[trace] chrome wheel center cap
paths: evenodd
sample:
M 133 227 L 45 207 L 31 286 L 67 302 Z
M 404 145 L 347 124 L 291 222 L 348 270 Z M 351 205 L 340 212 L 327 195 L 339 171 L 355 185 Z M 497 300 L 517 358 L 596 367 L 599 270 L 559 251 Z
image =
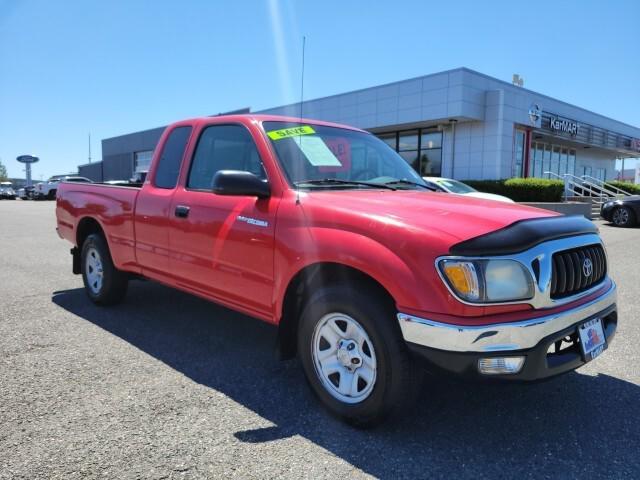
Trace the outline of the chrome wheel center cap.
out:
M 356 342 L 352 340 L 339 340 L 338 347 L 336 354 L 338 360 L 342 366 L 350 370 L 354 370 L 362 365 L 362 359 L 358 350 L 358 347 Z

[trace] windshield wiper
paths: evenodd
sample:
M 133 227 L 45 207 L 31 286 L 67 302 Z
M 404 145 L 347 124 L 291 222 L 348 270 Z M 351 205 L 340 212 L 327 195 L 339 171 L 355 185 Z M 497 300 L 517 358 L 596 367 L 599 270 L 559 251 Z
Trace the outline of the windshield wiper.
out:
M 365 182 L 361 181 L 336 179 L 330 178 L 324 179 L 306 180 L 294 182 L 295 186 L 299 186 L 303 184 L 316 185 L 329 185 L 333 184 L 340 185 L 358 185 L 367 186 L 375 188 L 380 188 L 392 190 L 396 190 L 397 189 L 385 183 Z
M 433 187 L 429 186 L 425 184 L 422 184 L 404 179 L 399 179 L 387 182 L 383 184 L 388 186 L 392 185 L 396 185 L 400 184 L 405 185 L 409 185 L 418 186 L 427 189 L 431 191 L 438 191 Z

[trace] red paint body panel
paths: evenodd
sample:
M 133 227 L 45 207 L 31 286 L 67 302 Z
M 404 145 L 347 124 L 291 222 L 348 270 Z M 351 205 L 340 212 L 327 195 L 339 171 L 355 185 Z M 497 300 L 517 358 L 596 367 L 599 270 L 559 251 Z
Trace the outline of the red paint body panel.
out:
M 135 245 L 134 212 L 136 200 L 140 190 L 135 188 L 87 184 L 89 183 L 61 183 L 58 189 L 58 193 L 56 213 L 57 214 L 59 234 L 76 245 L 77 226 L 84 218 L 91 218 L 99 222 L 105 234 L 116 268 L 135 272 L 139 270 L 134 251 Z
M 182 121 L 170 126 L 160 139 L 147 180 L 141 189 L 87 184 L 62 184 L 58 191 L 57 213 L 59 234 L 75 245 L 78 225 L 85 216 L 96 219 L 105 231 L 115 264 L 120 269 L 135 272 L 273 323 L 279 323 L 286 289 L 295 275 L 304 268 L 317 263 L 338 263 L 358 269 L 375 279 L 389 291 L 402 311 L 453 323 L 476 324 L 524 319 L 534 313 L 529 305 L 478 307 L 465 305 L 453 298 L 436 273 L 435 258 L 447 254 L 452 244 L 508 226 L 517 220 L 556 215 L 539 209 L 448 194 L 411 190 L 350 190 L 297 192 L 290 188 L 261 126 L 262 121 L 301 121 L 292 118 L 258 115 L 235 115 Z M 185 188 L 189 166 L 199 135 L 204 128 L 216 124 L 241 124 L 251 133 L 266 170 L 272 195 L 267 199 L 239 196 L 223 196 Z M 185 152 L 177 188 L 161 189 L 153 185 L 157 159 L 172 127 L 191 125 L 193 130 Z M 178 218 L 173 214 L 177 205 L 189 206 L 189 218 Z M 260 219 L 264 224 L 259 227 L 238 218 Z M 311 120 L 307 123 L 343 127 L 325 122 Z
M 190 209 L 189 218 L 169 217 L 169 267 L 177 283 L 181 286 L 223 299 L 234 305 L 242 306 L 258 315 L 272 317 L 273 313 L 272 301 L 274 274 L 274 238 L 277 210 L 280 199 L 276 197 L 258 200 L 254 197 L 219 196 L 208 192 L 190 191 L 181 188 L 175 193 L 171 210 L 178 205 L 188 205 Z M 256 226 L 237 219 L 244 218 L 258 218 L 265 222 L 267 226 Z

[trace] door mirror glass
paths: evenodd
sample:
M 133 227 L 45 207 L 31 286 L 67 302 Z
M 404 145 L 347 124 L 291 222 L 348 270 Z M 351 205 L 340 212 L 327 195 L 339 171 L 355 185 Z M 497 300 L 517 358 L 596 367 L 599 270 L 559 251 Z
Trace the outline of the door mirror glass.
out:
M 261 179 L 253 173 L 247 171 L 229 170 L 220 170 L 214 174 L 212 185 L 213 192 L 219 195 L 229 195 L 256 196 L 259 198 L 266 198 L 270 196 L 270 188 L 267 180 Z

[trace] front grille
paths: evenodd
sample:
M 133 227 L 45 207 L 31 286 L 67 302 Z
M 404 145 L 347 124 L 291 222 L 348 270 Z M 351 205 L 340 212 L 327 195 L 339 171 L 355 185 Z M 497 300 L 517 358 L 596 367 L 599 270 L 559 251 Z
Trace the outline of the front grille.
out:
M 603 248 L 600 244 L 595 244 L 554 253 L 552 258 L 553 262 L 551 293 L 551 299 L 557 299 L 567 297 L 589 289 L 599 283 L 604 279 L 607 270 L 606 257 Z M 589 262 L 591 266 L 589 269 Z

